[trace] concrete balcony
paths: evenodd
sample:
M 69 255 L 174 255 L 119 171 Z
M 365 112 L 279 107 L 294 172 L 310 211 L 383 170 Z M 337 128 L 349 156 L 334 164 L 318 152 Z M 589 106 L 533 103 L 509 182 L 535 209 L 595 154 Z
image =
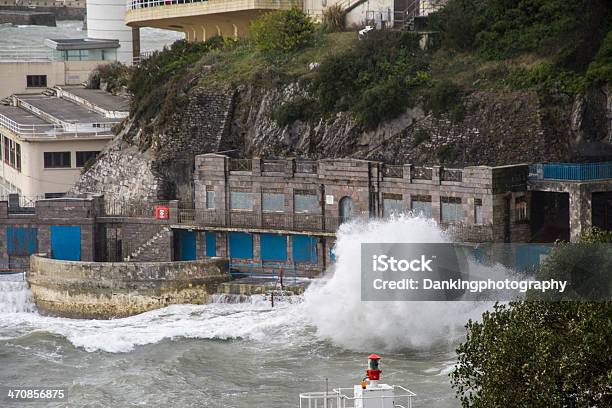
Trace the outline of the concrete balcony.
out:
M 302 0 L 210 0 L 206 1 L 192 0 L 130 0 L 127 6 L 128 10 L 125 15 L 125 21 L 128 26 L 135 27 L 153 27 L 185 32 L 188 41 L 203 41 L 214 36 L 237 37 L 246 35 L 251 21 L 263 12 L 278 10 L 286 10 L 295 7 L 302 8 Z

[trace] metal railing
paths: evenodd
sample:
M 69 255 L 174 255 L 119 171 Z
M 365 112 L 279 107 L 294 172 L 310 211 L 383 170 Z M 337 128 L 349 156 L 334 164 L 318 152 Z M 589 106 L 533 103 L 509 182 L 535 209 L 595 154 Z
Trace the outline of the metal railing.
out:
M 412 25 L 415 17 L 423 17 L 438 11 L 446 5 L 447 0 L 409 0 L 404 9 L 394 9 L 394 18 L 396 25 L 403 27 Z
M 27 208 L 32 208 L 36 206 L 36 201 L 46 198 L 42 195 L 29 196 L 25 196 L 15 193 L 13 194 L 0 194 L 0 201 L 7 201 L 9 204 L 9 209 L 18 207 Z
M 147 59 L 153 56 L 157 51 L 143 51 L 137 56 L 133 57 L 133 64 L 137 65 L 141 63 Z
M 534 180 L 556 180 L 579 181 L 597 180 L 608 179 L 612 179 L 612 162 L 600 162 L 598 163 L 554 163 L 536 164 L 530 165 L 529 172 L 529 179 Z
M 432 168 L 420 167 L 414 167 L 411 174 L 412 178 L 412 179 L 423 180 L 432 180 L 433 176 L 433 170 Z
M 179 224 L 199 226 L 249 228 L 256 228 L 278 230 L 314 231 L 325 232 L 335 232 L 341 224 L 350 220 L 347 218 L 336 216 L 327 216 L 319 214 L 307 213 L 258 213 L 250 211 L 231 211 L 227 212 L 218 210 L 194 209 L 179 209 L 178 220 Z M 363 218 L 367 218 L 368 214 L 355 214 L 350 219 Z
M 208 3 L 208 0 L 128 0 L 126 6 L 128 10 L 133 10 L 156 7 L 169 6 L 181 5 L 185 4 L 204 3 Z M 301 4 L 296 1 L 290 1 L 282 0 L 274 3 L 279 6 L 285 5 L 287 9 L 290 5 L 296 5 Z
M 322 392 L 300 393 L 299 397 L 300 401 L 300 408 L 352 408 L 360 406 L 375 407 L 381 407 L 392 406 L 395 408 L 412 408 L 413 399 L 417 395 L 403 386 L 393 385 L 393 395 L 361 396 L 355 395 L 355 388 L 340 388 L 334 389 L 330 392 Z M 387 404 L 391 399 L 391 405 Z
M 242 262 L 238 259 L 230 257 L 228 267 L 230 275 L 235 278 L 271 278 L 278 279 L 279 283 L 283 283 L 281 287 L 285 285 L 295 285 L 304 282 L 305 277 L 302 272 L 308 270 L 318 270 L 318 264 L 309 264 L 310 268 L 301 268 L 294 264 L 288 265 L 277 262 L 276 263 L 263 261 L 256 263 Z M 271 286 L 270 289 L 276 289 Z
M 150 218 L 154 217 L 154 207 L 157 205 L 166 205 L 169 203 L 163 200 L 157 201 L 134 201 L 112 200 L 105 200 L 104 216 L 126 217 L 143 218 Z
M 382 168 L 383 177 L 388 178 L 403 178 L 403 166 L 401 165 L 388 165 L 384 164 Z
M 447 181 L 462 182 L 462 174 L 463 174 L 462 170 L 458 169 L 441 169 L 440 179 L 443 181 Z
M 229 169 L 229 171 L 244 171 L 251 172 L 252 170 L 252 160 L 250 159 L 229 159 L 228 165 Z
M 4 127 L 16 134 L 26 137 L 30 136 L 35 137 L 55 137 L 59 134 L 64 133 L 63 128 L 61 126 L 53 124 L 35 125 L 31 124 L 29 125 L 21 124 L 13 120 L 2 114 L 0 114 L 0 126 Z

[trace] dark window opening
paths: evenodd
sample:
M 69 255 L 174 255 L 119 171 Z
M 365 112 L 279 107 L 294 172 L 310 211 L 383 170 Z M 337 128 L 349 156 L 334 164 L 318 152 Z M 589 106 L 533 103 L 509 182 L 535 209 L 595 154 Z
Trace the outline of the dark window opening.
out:
M 27 82 L 27 86 L 28 88 L 33 87 L 47 87 L 47 76 L 45 75 L 28 75 L 26 76 Z
M 44 152 L 44 168 L 71 168 L 71 158 L 70 152 Z

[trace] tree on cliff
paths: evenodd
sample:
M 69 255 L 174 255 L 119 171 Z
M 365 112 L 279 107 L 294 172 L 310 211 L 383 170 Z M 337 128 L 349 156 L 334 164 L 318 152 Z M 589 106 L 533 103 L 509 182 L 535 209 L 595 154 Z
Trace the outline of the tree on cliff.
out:
M 484 312 L 481 322 L 469 321 L 466 326 L 467 338 L 458 348 L 458 363 L 451 375 L 451 383 L 464 407 L 595 407 L 612 406 L 612 301 L 594 302 L 568 301 L 557 302 L 528 300 L 523 302 L 512 302 L 507 305 L 497 304 L 492 311 Z M 568 259 L 559 253 L 543 266 L 542 273 L 571 275 L 572 271 L 566 271 Z M 585 236 L 583 242 L 588 243 L 612 242 L 612 234 L 595 232 Z M 600 267 L 596 261 L 588 265 L 595 269 Z M 607 293 L 608 299 L 611 288 L 608 282 Z M 559 248 L 555 251 L 568 251 L 568 248 Z

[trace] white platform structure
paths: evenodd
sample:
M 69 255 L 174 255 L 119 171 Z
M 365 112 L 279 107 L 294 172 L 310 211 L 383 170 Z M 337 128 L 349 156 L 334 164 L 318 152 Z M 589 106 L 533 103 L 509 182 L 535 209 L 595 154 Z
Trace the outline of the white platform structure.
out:
M 358 384 L 353 388 L 338 388 L 328 392 L 319 392 L 301 393 L 299 396 L 300 404 L 300 408 L 413 408 L 413 400 L 416 394 L 406 388 L 396 385 L 379 384 L 375 388 L 363 389 Z
M 301 393 L 299 396 L 300 404 L 300 408 L 412 408 L 413 399 L 416 395 L 411 391 L 401 386 L 396 385 L 380 384 L 379 382 L 382 371 L 380 368 L 380 363 L 381 357 L 376 354 L 371 354 L 368 358 L 368 368 L 365 376 L 359 385 L 356 385 L 352 388 L 341 388 L 333 389 L 332 392 L 321 392 Z

